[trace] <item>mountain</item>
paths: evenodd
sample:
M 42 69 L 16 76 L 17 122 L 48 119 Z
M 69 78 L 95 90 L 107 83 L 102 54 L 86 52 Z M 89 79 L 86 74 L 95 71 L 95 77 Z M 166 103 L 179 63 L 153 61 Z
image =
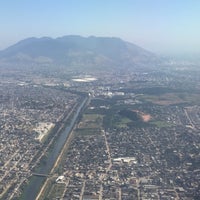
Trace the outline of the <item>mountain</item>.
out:
M 147 51 L 140 47 L 136 45 L 122 40 L 118 38 L 110 37 L 97 37 L 91 36 L 86 38 L 81 36 L 69 35 L 70 36 L 65 36 L 54 39 L 49 37 L 35 38 L 29 38 L 21 41 L 11 46 L 4 50 L 0 51 L 0 63 L 9 63 L 15 65 L 31 64 L 34 65 L 62 65 L 68 67 L 77 68 L 88 68 L 92 69 L 111 68 L 117 68 L 121 69 L 126 68 L 134 68 L 138 66 L 145 67 L 154 66 L 160 62 L 159 58 L 151 52 Z

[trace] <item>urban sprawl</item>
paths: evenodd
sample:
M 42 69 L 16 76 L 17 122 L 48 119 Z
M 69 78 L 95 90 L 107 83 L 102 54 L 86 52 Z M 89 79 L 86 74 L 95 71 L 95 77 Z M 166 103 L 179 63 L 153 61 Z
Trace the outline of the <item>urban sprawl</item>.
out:
M 71 73 L 65 78 L 63 73 L 54 78 L 52 74 L 28 75 L 15 72 L 15 76 L 9 71 L 3 71 L 0 76 L 0 166 L 0 199 L 23 199 L 23 194 L 30 183 L 33 176 L 43 176 L 44 181 L 38 192 L 37 199 L 94 200 L 131 200 L 135 199 L 142 200 L 152 199 L 159 200 L 179 199 L 186 200 L 199 199 L 200 193 L 200 90 L 200 71 L 187 71 L 175 69 L 174 70 L 152 71 L 142 71 L 126 73 L 90 73 Z M 64 128 L 68 126 L 72 117 L 85 98 L 87 102 L 80 112 L 64 146 L 61 148 L 59 157 L 51 170 L 43 175 L 36 172 L 39 168 L 45 166 L 46 161 Z

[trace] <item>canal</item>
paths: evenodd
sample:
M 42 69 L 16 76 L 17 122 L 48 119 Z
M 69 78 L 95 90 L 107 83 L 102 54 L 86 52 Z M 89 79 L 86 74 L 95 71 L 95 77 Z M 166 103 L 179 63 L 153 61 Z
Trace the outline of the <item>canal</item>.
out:
M 41 166 L 38 170 L 37 168 L 37 173 L 40 174 L 49 174 L 54 165 L 54 164 L 58 157 L 63 147 L 67 140 L 69 134 L 72 130 L 77 121 L 77 119 L 82 109 L 85 105 L 88 99 L 89 98 L 85 98 L 73 115 L 72 119 L 70 121 L 69 125 L 65 127 L 65 128 L 59 135 L 54 142 L 53 146 L 52 146 L 50 151 L 49 151 L 44 163 L 43 162 Z M 40 190 L 46 179 L 46 177 L 32 176 L 30 179 L 30 181 L 23 191 L 23 193 L 19 199 L 22 200 L 35 200 Z

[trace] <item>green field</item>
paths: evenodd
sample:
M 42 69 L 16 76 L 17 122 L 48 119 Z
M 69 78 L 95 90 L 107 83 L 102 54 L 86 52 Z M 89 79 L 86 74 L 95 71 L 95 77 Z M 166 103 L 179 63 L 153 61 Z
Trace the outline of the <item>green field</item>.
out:
M 163 105 L 171 105 L 185 103 L 191 104 L 195 104 L 199 105 L 200 103 L 200 95 L 194 93 L 190 94 L 183 92 L 181 93 L 169 93 L 158 95 L 147 95 L 147 94 L 137 97 L 138 100 L 145 102 L 150 102 L 154 104 Z
M 59 199 L 61 198 L 61 194 L 63 194 L 66 186 L 64 183 L 53 183 L 52 185 L 49 193 L 45 199 L 50 199 L 48 200 L 53 199 Z
M 79 128 L 80 128 L 84 129 L 83 128 L 87 129 L 91 128 L 93 129 L 97 128 L 97 129 L 102 127 L 103 119 L 103 115 L 95 114 L 84 114 L 79 124 Z
M 128 126 L 128 122 L 129 123 L 133 121 L 128 118 L 124 117 L 120 117 L 117 121 L 114 122 L 114 127 L 123 128 L 129 127 Z
M 160 128 L 169 127 L 173 126 L 173 124 L 165 121 L 151 121 L 150 124 L 155 125 Z
M 76 137 L 76 135 L 81 136 L 79 135 L 86 136 L 100 134 L 101 133 L 101 129 L 86 128 L 82 129 L 76 129 L 74 133 L 75 135 Z

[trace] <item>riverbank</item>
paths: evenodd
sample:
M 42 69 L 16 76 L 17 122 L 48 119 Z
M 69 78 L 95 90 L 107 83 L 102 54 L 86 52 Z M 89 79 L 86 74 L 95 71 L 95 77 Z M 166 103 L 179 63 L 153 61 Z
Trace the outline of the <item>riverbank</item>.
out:
M 69 134 L 67 139 L 59 155 L 54 164 L 54 165 L 51 170 L 50 174 L 53 175 L 61 175 L 56 172 L 56 171 L 59 167 L 59 166 L 62 162 L 62 160 L 68 149 L 72 140 L 73 140 L 74 136 L 74 129 L 76 129 L 78 124 L 75 124 L 73 128 Z M 57 177 L 58 176 L 53 176 L 51 177 L 46 179 L 46 180 L 41 189 L 36 198 L 36 200 L 43 200 L 46 196 L 52 184 L 52 179 L 56 179 Z M 89 98 L 86 101 L 85 99 L 85 103 L 83 107 L 81 108 L 83 109 L 85 105 L 86 107 L 87 106 L 89 101 L 90 101 Z
M 54 174 L 56 170 L 57 169 L 59 164 L 62 162 L 62 158 L 64 154 L 65 154 L 68 149 L 71 142 L 74 136 L 73 133 L 74 127 L 73 129 L 70 133 L 64 146 L 53 167 L 50 173 L 50 174 Z M 50 185 L 50 179 L 52 178 L 47 178 L 40 191 L 36 198 L 36 200 L 42 200 L 45 196 L 45 194 L 48 188 L 49 183 Z
M 80 114 L 83 108 L 84 108 L 88 101 L 88 97 L 84 97 L 76 108 L 77 109 L 74 109 L 69 118 L 69 120 L 64 120 L 63 122 L 65 123 L 61 123 L 57 130 L 59 133 L 57 131 L 57 136 L 54 141 L 45 158 L 45 161 L 42 163 L 40 165 L 36 172 L 38 174 L 44 174 L 50 176 L 52 176 L 51 172 L 56 165 L 56 163 L 59 163 L 59 156 L 62 155 L 61 153 L 71 134 L 73 129 L 76 124 Z M 23 200 L 27 199 L 31 200 L 35 200 L 40 193 L 40 191 L 42 192 L 41 188 L 44 188 L 46 181 L 50 178 L 33 176 L 30 179 L 30 181 L 23 192 L 22 197 L 18 199 Z

